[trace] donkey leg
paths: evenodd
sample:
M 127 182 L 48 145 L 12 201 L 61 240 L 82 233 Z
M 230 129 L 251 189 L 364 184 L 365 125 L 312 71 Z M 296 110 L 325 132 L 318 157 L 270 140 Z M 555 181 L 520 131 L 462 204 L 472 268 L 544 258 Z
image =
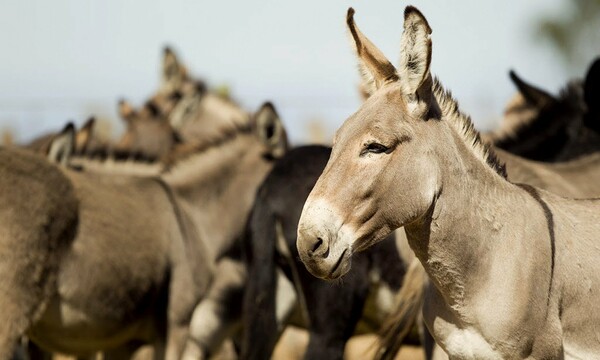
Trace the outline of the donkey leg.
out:
M 242 261 L 226 257 L 218 262 L 215 277 L 207 295 L 194 310 L 190 327 L 190 335 L 183 354 L 183 360 L 194 360 L 206 358 L 217 350 L 223 342 L 225 338 L 231 335 L 235 329 L 236 325 L 240 326 L 243 295 L 246 278 L 246 269 Z
M 22 245 L 15 241 L 8 245 L 3 240 L 8 238 L 19 239 L 28 235 L 7 234 L 0 229 L 0 278 L 3 278 L 0 282 L 0 360 L 4 360 L 12 358 L 22 337 L 43 311 L 47 301 L 56 285 L 57 260 L 58 254 L 53 254 L 51 249 L 37 248 L 31 249 L 21 248 L 31 245 L 24 241 Z M 39 237 L 39 243 L 47 239 Z
M 40 348 L 40 347 L 29 339 L 28 338 L 25 342 L 24 348 L 26 348 L 26 351 L 28 355 L 28 359 L 31 360 L 51 360 L 52 358 L 52 353 Z

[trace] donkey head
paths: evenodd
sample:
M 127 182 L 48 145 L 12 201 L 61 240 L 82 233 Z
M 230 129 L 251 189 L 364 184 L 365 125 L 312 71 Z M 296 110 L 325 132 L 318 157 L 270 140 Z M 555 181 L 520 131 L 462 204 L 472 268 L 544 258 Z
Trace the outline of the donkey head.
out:
M 335 135 L 330 160 L 305 203 L 299 224 L 297 245 L 300 257 L 311 273 L 319 277 L 329 279 L 340 277 L 349 270 L 353 252 L 362 250 L 383 239 L 393 230 L 417 220 L 426 214 L 439 191 L 441 182 L 437 155 L 449 151 L 442 145 L 457 143 L 449 132 L 445 121 L 440 121 L 441 109 L 434 95 L 434 85 L 430 71 L 432 44 L 430 38 L 431 30 L 424 16 L 415 7 L 407 7 L 404 16 L 404 30 L 401 40 L 402 52 L 397 70 L 384 56 L 357 28 L 353 19 L 354 10 L 348 9 L 347 23 L 358 57 L 363 80 L 363 88 L 370 95 L 357 112 L 347 119 Z
M 577 146 L 584 128 L 583 118 L 585 111 L 585 106 L 583 102 L 583 93 L 581 84 L 577 82 L 570 83 L 561 93 L 558 98 L 524 81 L 512 70 L 509 76 L 519 91 L 517 101 L 513 101 L 506 111 L 504 124 L 500 130 L 489 136 L 493 143 L 498 147 L 527 158 L 543 161 L 552 161 L 557 159 L 566 151 Z
M 119 112 L 126 125 L 126 131 L 119 141 L 117 142 L 116 149 L 118 153 L 137 154 L 152 159 L 159 158 L 168 153 L 179 141 L 179 137 L 167 121 L 161 109 L 152 101 L 147 102 L 139 111 L 135 110 L 128 102 L 122 99 L 119 103 Z

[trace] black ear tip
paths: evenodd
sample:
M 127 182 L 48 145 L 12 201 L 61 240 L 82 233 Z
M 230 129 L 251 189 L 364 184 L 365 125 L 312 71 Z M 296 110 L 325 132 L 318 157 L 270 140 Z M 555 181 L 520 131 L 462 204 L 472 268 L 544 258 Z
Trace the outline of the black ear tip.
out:
M 422 13 L 415 7 L 411 5 L 408 5 L 405 9 L 404 13 L 404 17 L 405 19 L 411 15 L 415 14 L 416 15 L 422 17 L 424 17 Z
M 88 129 L 93 127 L 96 121 L 96 117 L 92 115 L 88 118 L 83 127 L 84 129 Z
M 353 17 L 355 13 L 355 10 L 351 7 L 349 7 L 347 12 L 347 16 L 346 19 L 348 24 L 351 24 L 353 21 Z
M 171 55 L 173 54 L 173 50 L 172 49 L 169 45 L 165 45 L 163 49 L 163 54 L 166 55 Z
M 119 98 L 118 101 L 118 106 L 122 106 L 126 104 L 126 100 L 123 98 Z
M 509 76 L 512 81 L 517 87 L 523 86 L 527 85 L 525 83 L 513 69 L 511 69 L 509 73 Z
M 425 27 L 428 34 L 432 34 L 432 30 L 427 20 L 421 11 L 419 10 L 415 7 L 411 5 L 410 5 L 405 8 L 404 14 L 404 18 L 405 22 L 410 18 L 412 17 L 414 22 L 417 22 L 421 21 Z
M 69 121 L 66 126 L 65 126 L 61 132 L 63 134 L 70 133 L 74 132 L 75 128 L 74 123 L 71 121 Z
M 265 101 L 261 107 L 261 108 L 263 111 L 267 110 L 271 112 L 276 112 L 275 107 L 271 101 Z

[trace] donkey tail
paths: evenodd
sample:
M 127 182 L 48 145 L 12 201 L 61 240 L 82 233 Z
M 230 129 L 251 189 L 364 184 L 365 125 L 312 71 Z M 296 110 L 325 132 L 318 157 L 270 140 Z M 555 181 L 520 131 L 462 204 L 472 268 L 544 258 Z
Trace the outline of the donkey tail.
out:
M 424 288 L 427 280 L 427 276 L 424 269 L 419 260 L 416 257 L 411 263 L 405 276 L 405 282 L 397 296 L 396 309 L 382 325 L 379 334 L 380 339 L 378 349 L 374 359 L 382 360 L 393 359 L 400 348 L 405 338 L 415 323 L 422 307 L 424 296 Z
M 278 336 L 275 297 L 276 282 L 275 267 L 275 252 L 276 240 L 275 217 L 269 207 L 268 202 L 261 198 L 260 190 L 248 223 L 245 238 L 245 245 L 246 261 L 248 268 L 247 284 L 244 298 L 243 315 L 242 359 L 266 359 L 270 358 Z

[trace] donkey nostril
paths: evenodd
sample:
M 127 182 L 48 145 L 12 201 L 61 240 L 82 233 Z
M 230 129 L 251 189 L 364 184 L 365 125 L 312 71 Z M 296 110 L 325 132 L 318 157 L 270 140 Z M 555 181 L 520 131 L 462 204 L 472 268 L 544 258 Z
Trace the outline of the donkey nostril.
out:
M 318 237 L 316 242 L 313 247 L 312 250 L 313 253 L 317 251 L 321 246 L 323 243 L 323 242 L 322 238 Z

